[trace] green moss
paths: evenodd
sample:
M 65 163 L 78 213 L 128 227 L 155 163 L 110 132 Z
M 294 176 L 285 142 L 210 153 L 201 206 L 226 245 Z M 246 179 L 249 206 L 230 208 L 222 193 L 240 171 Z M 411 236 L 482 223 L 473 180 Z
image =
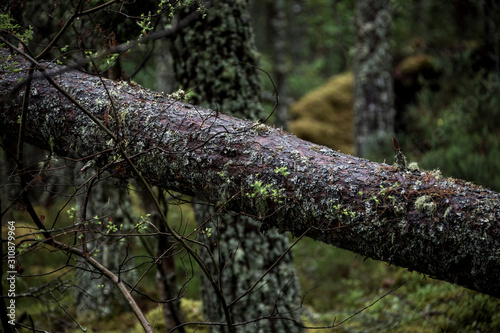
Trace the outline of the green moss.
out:
M 255 126 L 252 127 L 253 130 L 258 134 L 262 134 L 268 131 L 270 128 L 266 125 L 259 122 L 257 122 Z
M 353 121 L 353 77 L 352 73 L 348 72 L 333 77 L 325 84 L 309 93 L 292 106 L 290 110 L 292 120 L 290 123 L 290 130 L 299 137 L 306 140 L 333 148 L 349 154 L 353 153 L 354 149 L 354 142 L 352 125 Z
M 257 61 L 252 32 L 249 28 L 250 20 L 246 12 L 247 1 L 240 1 L 236 4 L 226 3 L 218 3 L 216 7 L 209 11 L 203 20 L 197 20 L 190 29 L 184 29 L 182 36 L 176 39 L 173 51 L 177 78 L 184 89 L 195 91 L 192 102 L 197 105 L 203 105 L 219 111 L 254 120 L 266 118 L 260 102 L 260 86 L 259 75 L 253 66 L 257 64 Z M 188 15 L 193 11 L 188 5 L 183 15 Z
M 199 322 L 205 320 L 202 315 L 201 308 L 201 301 L 192 299 L 182 298 L 181 301 L 181 308 L 184 313 L 186 317 L 186 322 Z M 168 305 L 163 304 L 157 306 L 148 312 L 146 313 L 146 317 L 153 328 L 155 332 L 166 332 L 165 320 L 163 311 L 163 307 Z M 208 333 L 208 327 L 199 325 L 189 325 L 184 327 L 185 331 L 188 333 L 196 332 L 201 333 Z M 134 327 L 133 332 L 145 332 L 139 322 Z

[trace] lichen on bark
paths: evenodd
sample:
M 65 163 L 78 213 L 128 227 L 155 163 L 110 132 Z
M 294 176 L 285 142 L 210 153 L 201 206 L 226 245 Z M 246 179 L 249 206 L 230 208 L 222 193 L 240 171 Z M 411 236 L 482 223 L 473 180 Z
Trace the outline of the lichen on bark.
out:
M 178 34 L 173 52 L 177 78 L 184 90 L 192 89 L 194 93 L 192 101 L 221 112 L 256 121 L 266 119 L 260 100 L 260 86 L 256 55 L 248 10 L 248 1 L 215 1 L 203 20 L 198 20 Z M 215 214 L 218 207 L 199 202 L 195 206 L 198 222 L 212 231 L 210 238 L 205 235 L 205 243 L 217 259 L 210 266 L 212 274 L 216 276 L 226 298 L 233 300 L 244 294 L 289 246 L 287 235 L 281 235 L 273 228 L 263 235 L 260 231 L 261 222 L 250 217 L 239 215 L 234 211 Z M 288 317 L 300 322 L 300 290 L 290 254 L 284 257 L 274 269 L 269 272 L 249 294 L 239 300 L 230 309 L 236 323 L 267 317 Z M 238 327 L 239 332 L 299 332 L 303 330 L 288 320 L 261 319 L 254 323 Z M 212 321 L 223 321 L 223 313 L 207 279 L 203 279 L 202 296 L 205 316 Z M 243 142 L 237 137 L 228 135 L 222 150 L 225 155 L 237 158 L 239 154 L 237 146 L 247 146 L 246 154 L 252 155 L 252 142 Z M 256 197 L 246 196 L 258 210 L 257 216 L 264 216 L 269 212 L 268 200 L 272 193 L 271 184 L 265 183 L 269 192 Z M 219 190 L 223 200 L 218 202 L 223 208 L 230 196 L 227 191 L 231 188 L 231 182 L 227 182 L 224 176 L 239 163 L 231 160 L 219 175 L 224 184 Z M 263 136 L 272 129 L 264 124 L 257 123 L 251 127 L 255 137 Z M 249 173 L 245 184 L 251 188 L 263 175 Z M 227 328 L 217 327 L 214 332 L 225 332 Z M 201 254 L 208 261 L 211 257 L 205 252 Z
M 419 272 L 500 298 L 500 287 L 496 280 L 500 273 L 500 194 L 458 179 L 445 178 L 435 172 L 411 168 L 403 172 L 390 165 L 377 163 L 343 154 L 299 139 L 288 133 L 271 128 L 264 132 L 254 133 L 255 122 L 235 118 L 199 107 L 175 101 L 135 85 L 124 87 L 122 83 L 105 80 L 107 88 L 115 91 L 121 86 L 121 93 L 116 97 L 120 105 L 127 105 L 127 116 L 121 125 L 121 135 L 130 142 L 126 149 L 146 179 L 152 184 L 208 199 L 214 204 L 222 201 L 221 187 L 225 185 L 226 208 L 257 217 L 257 210 L 243 193 L 251 191 L 249 175 L 259 175 L 259 181 L 286 189 L 283 205 L 274 205 L 272 200 L 267 201 L 269 210 L 262 222 L 299 236 L 306 231 L 308 237 Z M 57 155 L 77 158 L 93 158 L 97 161 L 112 161 L 117 152 L 108 145 L 109 137 L 104 131 L 96 131 L 94 140 L 81 139 L 80 129 L 90 122 L 88 116 L 49 85 L 43 77 L 35 75 L 32 86 L 40 93 L 29 102 L 25 141 L 50 150 L 51 145 Z M 43 63 L 49 75 L 65 72 L 57 81 L 65 89 L 77 87 L 78 101 L 95 117 L 103 117 L 107 108 L 96 108 L 93 101 L 106 93 L 97 83 L 100 79 L 69 69 Z M 19 126 L 17 122 L 22 108 L 22 93 L 6 93 L 1 97 L 0 134 L 17 138 Z M 14 56 L 11 65 L 20 70 L 0 77 L 0 92 L 12 92 L 27 66 L 21 57 Z M 415 208 L 416 200 L 425 194 L 436 205 L 434 217 Z M 272 171 L 286 166 L 290 174 L 282 178 Z M 228 134 L 231 138 L 231 153 L 227 153 Z M 348 212 L 355 212 L 352 218 Z

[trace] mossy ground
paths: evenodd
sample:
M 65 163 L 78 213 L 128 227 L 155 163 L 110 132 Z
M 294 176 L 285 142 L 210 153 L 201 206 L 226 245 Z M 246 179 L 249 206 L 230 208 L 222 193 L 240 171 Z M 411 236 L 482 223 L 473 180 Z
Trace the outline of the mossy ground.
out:
M 500 300 L 444 282 L 432 279 L 421 274 L 361 257 L 353 253 L 332 247 L 307 239 L 294 251 L 297 267 L 303 290 L 306 294 L 305 303 L 310 311 L 306 322 L 310 325 L 331 325 L 334 319 L 337 324 L 362 309 L 369 307 L 341 325 L 335 331 L 345 332 L 466 332 L 476 330 L 483 332 L 495 332 L 500 326 Z M 329 332 L 333 329 L 315 331 L 313 332 Z
M 291 132 L 303 139 L 333 148 L 347 154 L 353 153 L 353 148 L 354 142 L 352 125 L 353 121 L 353 74 L 349 72 L 332 77 L 328 82 L 309 93 L 291 106 L 290 111 L 292 119 L 289 125 Z

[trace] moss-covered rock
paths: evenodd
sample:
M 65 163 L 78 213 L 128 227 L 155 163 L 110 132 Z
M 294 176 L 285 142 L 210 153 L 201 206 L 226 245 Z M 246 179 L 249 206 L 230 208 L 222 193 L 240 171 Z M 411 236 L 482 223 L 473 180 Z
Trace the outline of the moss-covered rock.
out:
M 347 72 L 335 76 L 328 80 L 326 84 L 314 90 L 292 105 L 290 111 L 292 119 L 289 125 L 291 132 L 303 139 L 333 148 L 346 153 L 352 154 L 354 150 L 353 125 L 353 88 L 354 80 L 352 72 Z

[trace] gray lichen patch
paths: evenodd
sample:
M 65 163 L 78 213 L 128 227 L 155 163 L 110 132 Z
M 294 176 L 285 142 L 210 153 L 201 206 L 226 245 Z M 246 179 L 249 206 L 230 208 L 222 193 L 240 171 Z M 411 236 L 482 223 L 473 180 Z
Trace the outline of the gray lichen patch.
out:
M 428 195 L 423 195 L 419 197 L 418 197 L 416 201 L 415 202 L 415 209 L 416 209 L 421 212 L 425 212 L 430 215 L 429 216 L 433 217 L 435 215 L 436 211 L 436 204 L 432 201 L 432 197 Z

